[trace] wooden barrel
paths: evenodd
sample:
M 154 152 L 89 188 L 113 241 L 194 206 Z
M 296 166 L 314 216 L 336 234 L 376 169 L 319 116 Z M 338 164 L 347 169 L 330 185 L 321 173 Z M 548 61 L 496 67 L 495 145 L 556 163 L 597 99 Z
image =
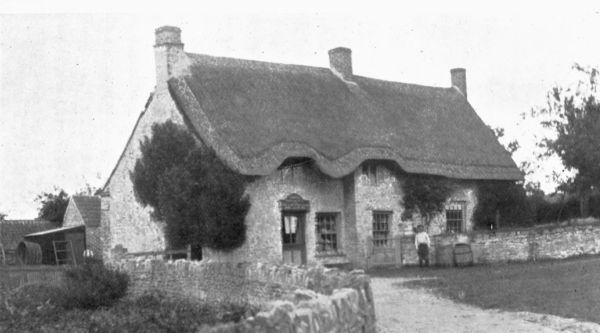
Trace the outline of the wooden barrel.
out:
M 446 245 L 440 244 L 436 246 L 436 265 L 443 266 L 452 266 L 453 264 L 453 249 L 452 245 Z
M 42 255 L 41 246 L 37 243 L 26 241 L 21 241 L 17 247 L 16 253 L 18 260 L 20 264 L 33 265 L 38 265 L 42 263 Z
M 469 266 L 473 264 L 473 255 L 470 244 L 462 243 L 460 244 L 456 244 L 454 247 L 454 262 L 456 266 Z

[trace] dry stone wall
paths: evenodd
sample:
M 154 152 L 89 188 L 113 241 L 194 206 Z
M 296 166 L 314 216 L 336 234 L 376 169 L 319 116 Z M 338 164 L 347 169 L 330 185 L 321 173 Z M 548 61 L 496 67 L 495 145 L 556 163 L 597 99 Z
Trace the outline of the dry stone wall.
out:
M 579 256 L 600 254 L 600 224 L 594 224 L 563 226 L 541 226 L 530 228 L 518 228 L 498 231 L 494 233 L 487 231 L 476 231 L 468 234 L 458 235 L 440 235 L 432 237 L 432 246 L 430 250 L 430 260 L 432 264 L 440 263 L 440 254 L 443 255 L 444 248 L 460 243 L 470 244 L 474 263 L 502 263 L 533 260 L 560 259 Z M 402 264 L 414 264 L 418 263 L 416 251 L 414 245 L 414 237 L 408 236 L 401 239 Z
M 487 263 L 547 259 L 560 259 L 577 256 L 600 254 L 600 225 L 596 224 L 587 224 L 589 225 L 541 227 L 526 229 L 517 229 L 499 232 L 492 234 L 485 232 L 474 234 L 471 243 L 475 261 L 481 263 Z
M 265 310 L 239 323 L 231 323 L 205 329 L 206 332 L 375 332 L 375 313 L 369 277 L 359 270 L 348 273 L 333 269 L 327 269 L 320 266 L 303 269 L 290 266 L 256 263 L 236 263 L 180 260 L 173 262 L 158 260 L 119 260 L 113 264 L 129 274 L 131 280 L 130 293 L 134 296 L 158 289 L 168 297 L 215 302 L 228 302 L 238 304 L 251 304 L 259 306 Z

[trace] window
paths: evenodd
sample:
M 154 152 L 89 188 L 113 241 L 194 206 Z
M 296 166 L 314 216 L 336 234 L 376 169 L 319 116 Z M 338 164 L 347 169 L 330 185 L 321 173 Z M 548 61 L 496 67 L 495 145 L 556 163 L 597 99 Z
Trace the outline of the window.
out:
M 375 163 L 371 162 L 367 162 L 362 165 L 362 171 L 363 175 L 367 176 L 368 181 L 370 185 L 376 186 L 378 183 L 377 170 L 377 166 Z
M 373 247 L 386 247 L 388 244 L 389 232 L 389 228 L 391 217 L 391 212 L 387 212 L 375 211 L 373 214 Z
M 446 216 L 447 232 L 457 233 L 462 232 L 464 227 L 465 207 L 465 202 L 452 202 L 447 204 L 445 209 L 446 211 Z
M 317 213 L 316 218 L 316 232 L 317 238 L 316 242 L 317 248 L 317 252 L 324 253 L 337 253 L 338 249 L 337 224 L 339 213 Z

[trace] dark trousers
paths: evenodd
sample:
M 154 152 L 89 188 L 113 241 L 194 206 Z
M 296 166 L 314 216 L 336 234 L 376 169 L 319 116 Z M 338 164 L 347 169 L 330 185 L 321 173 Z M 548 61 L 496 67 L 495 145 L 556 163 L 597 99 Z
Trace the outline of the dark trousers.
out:
M 423 243 L 419 244 L 418 245 L 418 251 L 417 249 L 419 260 L 419 266 L 422 267 L 424 263 L 427 266 L 429 266 L 429 248 L 427 244 Z

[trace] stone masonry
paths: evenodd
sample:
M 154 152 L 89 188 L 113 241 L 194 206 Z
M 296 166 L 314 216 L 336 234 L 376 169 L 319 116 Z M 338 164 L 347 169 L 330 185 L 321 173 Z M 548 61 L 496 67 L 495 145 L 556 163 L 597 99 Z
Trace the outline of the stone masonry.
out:
M 361 271 L 354 271 L 349 273 L 318 267 L 303 269 L 290 266 L 255 263 L 196 262 L 181 260 L 170 262 L 155 260 L 120 260 L 115 262 L 116 266 L 128 273 L 131 279 L 130 295 L 135 296 L 159 289 L 166 297 L 187 298 L 193 301 L 224 302 L 239 304 L 254 304 L 265 310 L 239 323 L 224 324 L 217 327 L 206 327 L 202 332 L 375 332 L 375 312 L 369 277 Z
M 462 243 L 470 244 L 473 255 L 473 260 L 475 264 L 501 263 L 550 259 L 561 259 L 585 255 L 593 255 L 600 254 L 600 226 L 597 222 L 592 224 L 565 226 L 541 226 L 529 228 L 517 228 L 501 230 L 494 233 L 480 230 L 461 235 L 441 235 L 432 237 L 432 248 L 430 252 L 430 259 L 432 264 L 436 264 L 436 253 L 439 247 Z M 414 247 L 412 237 L 405 237 L 401 239 L 403 264 L 417 264 L 417 255 Z

